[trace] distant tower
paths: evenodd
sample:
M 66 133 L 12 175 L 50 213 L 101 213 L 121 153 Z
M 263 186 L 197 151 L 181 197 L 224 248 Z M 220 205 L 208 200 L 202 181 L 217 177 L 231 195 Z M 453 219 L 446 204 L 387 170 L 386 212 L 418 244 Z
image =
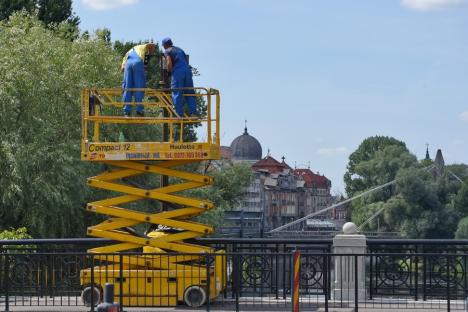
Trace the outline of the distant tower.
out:
M 429 144 L 427 142 L 426 144 L 426 151 L 425 160 L 431 160 L 430 155 L 429 157 L 429 152 L 428 148 Z
M 434 162 L 434 166 L 435 166 L 433 170 L 435 176 L 438 177 L 442 176 L 444 173 L 444 168 L 445 164 L 444 159 L 440 148 L 439 150 L 438 148 Z

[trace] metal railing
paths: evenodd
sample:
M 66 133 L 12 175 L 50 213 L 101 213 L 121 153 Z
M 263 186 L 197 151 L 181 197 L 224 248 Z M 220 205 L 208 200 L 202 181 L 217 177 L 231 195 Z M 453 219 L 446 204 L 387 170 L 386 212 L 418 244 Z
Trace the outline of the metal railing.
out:
M 293 275 L 294 267 L 293 255 L 296 250 L 301 250 L 299 292 L 300 306 L 305 310 L 336 308 L 411 309 L 465 310 L 464 300 L 468 295 L 466 275 L 468 242 L 463 240 L 444 240 L 443 246 L 440 240 L 368 240 L 368 252 L 363 254 L 333 254 L 330 240 L 230 239 L 202 239 L 198 240 L 210 246 L 223 248 L 227 252 L 222 255 L 226 270 L 221 282 L 223 288 L 219 296 L 211 297 L 215 281 L 209 273 L 202 284 L 209 299 L 197 310 L 211 310 L 222 309 L 241 311 L 253 308 L 260 309 L 290 310 L 292 306 Z M 131 298 L 146 298 L 145 305 L 161 305 L 183 304 L 183 297 L 170 298 L 169 294 L 156 289 L 156 284 L 171 281 L 179 285 L 178 295 L 184 288 L 184 282 L 169 276 L 160 276 L 157 270 L 139 269 L 130 272 L 122 266 L 112 268 L 107 265 L 105 257 L 111 258 L 114 265 L 119 258 L 122 264 L 132 254 L 88 254 L 85 249 L 108 242 L 100 239 L 82 239 L 78 240 L 40 240 L 0 241 L 0 310 L 6 311 L 16 306 L 68 306 L 83 309 L 81 293 L 84 288 L 83 272 L 87 270 L 91 284 L 99 292 L 87 292 L 100 297 L 102 284 L 113 277 L 116 290 L 116 301 L 122 303 L 124 307 L 143 304 Z M 218 254 L 198 255 L 200 271 L 209 272 Z M 156 254 L 145 254 L 153 260 L 171 256 Z M 192 255 L 178 253 L 176 257 L 188 257 Z M 138 286 L 143 280 L 146 286 L 142 288 Z M 130 294 L 129 289 L 138 289 Z
M 463 310 L 467 290 L 464 286 L 466 254 L 414 254 L 409 257 L 405 254 L 358 254 L 302 253 L 300 264 L 299 304 L 305 311 L 321 307 L 326 311 L 331 308 L 350 308 L 397 309 L 430 309 Z M 82 253 L 5 253 L 0 256 L 2 271 L 0 278 L 0 305 L 5 312 L 13 307 L 42 306 L 59 306 L 82 307 L 86 301 L 93 312 L 102 296 L 103 282 L 113 279 L 115 287 L 115 299 L 122 307 L 137 306 L 171 306 L 177 303 L 183 305 L 184 297 L 179 293 L 191 285 L 190 281 L 182 282 L 173 277 L 162 275 L 158 270 L 126 270 L 122 265 L 116 270 L 107 266 L 106 258 L 112 258 L 112 264 L 119 258 L 124 263 L 128 254 L 99 255 Z M 215 297 L 211 295 L 216 282 L 210 273 L 201 283 L 206 297 L 202 305 L 194 310 L 215 310 L 219 308 L 237 311 L 252 309 L 263 310 L 275 309 L 288 310 L 292 307 L 293 263 L 293 253 L 243 253 L 222 254 L 227 265 L 226 273 L 221 284 L 225 286 L 219 296 Z M 398 263 L 403 256 L 412 263 L 436 260 L 441 265 L 436 268 L 428 266 L 426 272 L 417 272 L 389 266 L 384 270 L 367 272 L 380 259 Z M 414 293 L 402 291 L 401 283 L 412 275 L 419 275 L 419 282 L 431 285 L 433 292 L 424 299 L 416 297 Z M 203 254 L 199 260 L 200 271 L 212 264 L 216 254 Z M 373 294 L 374 281 L 387 283 L 388 294 Z M 79 274 L 83 280 L 83 269 L 87 270 L 89 282 L 81 287 Z M 147 258 L 159 261 L 168 254 L 148 254 Z M 161 284 L 171 284 L 177 292 L 165 292 Z M 362 270 L 366 270 L 365 279 L 361 280 Z M 88 289 L 86 294 L 82 294 L 82 288 Z M 176 257 L 188 257 L 193 255 L 180 255 Z

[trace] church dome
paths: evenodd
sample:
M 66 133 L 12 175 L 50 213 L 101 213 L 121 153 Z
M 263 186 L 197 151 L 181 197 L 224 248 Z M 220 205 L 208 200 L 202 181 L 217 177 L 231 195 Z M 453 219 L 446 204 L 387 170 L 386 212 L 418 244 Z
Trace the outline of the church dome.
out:
M 254 161 L 262 159 L 262 148 L 258 140 L 252 136 L 248 134 L 246 126 L 243 134 L 234 139 L 231 144 L 232 158 L 234 160 L 247 160 Z

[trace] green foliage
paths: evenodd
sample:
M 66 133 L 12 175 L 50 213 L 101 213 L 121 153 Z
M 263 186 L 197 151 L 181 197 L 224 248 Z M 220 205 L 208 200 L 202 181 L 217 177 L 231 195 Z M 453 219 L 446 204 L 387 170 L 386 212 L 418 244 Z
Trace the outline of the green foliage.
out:
M 37 17 L 47 25 L 51 23 L 60 23 L 65 21 L 71 24 L 71 25 L 78 26 L 79 22 L 79 18 L 72 13 L 72 0 L 35 0 L 37 9 L 38 7 Z
M 103 41 L 104 42 L 109 45 L 111 44 L 111 32 L 109 29 L 105 28 L 95 30 L 95 35 L 98 39 Z
M 214 203 L 215 208 L 208 212 L 198 217 L 198 221 L 209 224 L 213 226 L 221 226 L 224 222 L 224 211 L 237 205 L 239 201 L 244 193 L 246 188 L 250 183 L 252 176 L 251 168 L 245 164 L 227 164 L 218 171 L 213 172 L 212 175 L 214 179 L 214 186 L 193 190 L 189 192 L 191 196 L 209 200 Z
M 10 18 L 8 17 L 14 13 L 14 12 L 24 10 L 27 12 L 33 13 L 35 8 L 36 1 L 34 0 L 4 0 L 0 1 L 0 20 L 4 20 Z
M 44 22 L 47 25 L 53 23 L 57 24 L 65 21 L 77 27 L 79 23 L 79 18 L 75 16 L 72 10 L 72 0 L 7 0 L 9 1 L 2 0 L 0 3 L 0 20 L 8 19 L 13 13 L 24 10 L 26 13 L 36 14 L 39 20 Z
M 79 32 L 78 26 L 80 22 L 79 17 L 75 16 L 72 10 L 72 0 L 12 0 L 6 1 L 0 1 L 0 21 L 7 19 L 16 12 L 21 11 L 26 13 L 33 14 L 41 21 L 51 29 L 55 30 L 58 36 L 70 40 L 74 40 L 78 38 Z
M 27 229 L 24 227 L 23 227 L 16 229 L 4 230 L 0 232 L 0 240 L 13 240 L 24 239 L 28 239 L 33 238 L 27 233 Z
M 460 239 L 468 239 L 468 217 L 465 217 L 459 221 L 455 235 L 455 238 Z
M 363 163 L 373 160 L 376 153 L 383 150 L 389 146 L 399 146 L 403 149 L 398 150 L 408 152 L 405 143 L 394 138 L 383 136 L 376 136 L 367 138 L 359 145 L 358 149 L 349 156 L 349 161 L 347 167 L 347 171 L 344 176 L 345 188 L 347 193 L 350 197 L 371 187 L 376 185 L 375 180 L 378 175 L 374 174 L 372 171 L 366 170 L 366 166 L 362 167 Z
M 417 164 L 416 158 L 410 154 L 404 145 L 398 144 L 382 146 L 380 150 L 367 144 L 366 143 L 365 147 L 373 152 L 371 153 L 364 153 L 360 150 L 359 153 L 368 155 L 361 162 L 357 162 L 355 157 L 353 163 L 353 174 L 354 178 L 350 181 L 350 188 L 360 192 L 367 190 L 371 188 L 394 180 L 399 170 L 413 166 Z M 388 187 L 372 193 L 352 202 L 352 221 L 359 225 L 369 218 L 380 209 L 387 205 L 387 201 L 395 195 L 395 187 L 389 185 Z M 381 228 L 385 230 L 394 230 L 393 226 L 385 222 L 380 222 Z M 400 142 L 393 139 L 385 142 Z M 372 223 L 368 227 L 375 229 Z
M 79 40 L 72 42 L 59 37 L 54 31 L 46 29 L 37 18 L 20 13 L 12 15 L 8 21 L 0 25 L 0 118 L 0 169 L 3 173 L 0 177 L 0 230 L 14 226 L 26 226 L 34 237 L 82 236 L 85 232 L 84 206 L 94 194 L 85 184 L 86 178 L 98 169 L 79 160 L 81 131 L 80 102 L 80 90 L 85 87 L 114 87 L 119 85 L 120 75 L 116 65 L 120 58 L 100 40 Z
M 456 195 L 451 198 L 452 202 L 451 201 L 451 206 L 456 213 L 457 213 L 461 216 L 468 216 L 468 184 L 464 183 L 460 188 L 456 194 Z
M 416 168 L 410 168 L 402 171 L 398 176 L 397 190 L 405 204 L 403 209 L 398 209 L 402 207 L 391 207 L 388 213 L 398 217 L 401 221 L 397 223 L 403 235 L 408 237 L 417 238 L 448 238 L 452 237 L 457 223 L 457 217 L 452 210 L 446 209 L 446 195 L 447 193 L 445 188 L 446 182 L 445 178 L 435 179 L 429 171 Z
M 396 185 L 388 187 L 360 198 L 352 202 L 352 220 L 359 226 L 380 210 L 383 210 L 379 217 L 380 230 L 387 231 L 399 231 L 404 237 L 419 238 L 449 238 L 453 236 L 459 219 L 468 215 L 468 187 L 463 185 L 449 174 L 437 178 L 420 162 L 407 150 L 404 143 L 393 138 L 371 137 L 363 142 L 355 153 L 351 154 L 347 173 L 345 177 L 348 194 L 355 195 L 363 191 L 396 179 Z M 462 165 L 446 166 L 446 171 L 455 170 L 462 178 L 466 177 L 466 166 Z M 373 221 L 365 225 L 365 230 L 377 230 L 377 222 Z

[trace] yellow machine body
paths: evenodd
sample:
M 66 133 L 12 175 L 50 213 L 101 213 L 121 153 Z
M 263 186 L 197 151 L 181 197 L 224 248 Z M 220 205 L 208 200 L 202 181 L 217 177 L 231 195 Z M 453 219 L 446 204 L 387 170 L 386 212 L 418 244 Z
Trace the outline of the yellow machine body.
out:
M 185 301 L 186 290 L 194 286 L 203 288 L 207 295 L 209 292 L 210 300 L 214 299 L 225 289 L 227 280 L 226 271 L 226 259 L 222 251 L 218 251 L 216 256 L 214 256 L 214 264 L 209 266 L 208 270 L 210 275 L 209 282 L 210 288 L 208 292 L 207 288 L 208 280 L 206 267 L 201 265 L 190 265 L 174 270 L 161 270 L 145 268 L 139 268 L 129 265 L 123 265 L 122 270 L 118 264 L 114 265 L 96 266 L 93 269 L 93 279 L 100 293 L 105 283 L 111 283 L 115 285 L 115 302 L 119 302 L 121 291 L 122 293 L 122 304 L 126 306 L 175 306 Z M 91 269 L 89 268 L 81 271 L 80 280 L 82 285 L 91 285 Z M 106 261 L 111 261 L 110 256 Z M 117 262 L 118 258 L 113 260 Z
M 87 211 L 109 216 L 104 222 L 88 228 L 88 235 L 114 240 L 115 244 L 89 249 L 95 254 L 92 268 L 82 270 L 80 274 L 84 301 L 86 297 L 85 291 L 98 291 L 95 296 L 100 296 L 105 283 L 113 283 L 115 288 L 115 302 L 121 298 L 125 306 L 173 306 L 184 301 L 188 305 L 204 304 L 208 293 L 212 300 L 226 287 L 227 266 L 224 251 L 185 242 L 186 240 L 213 233 L 213 227 L 189 220 L 213 208 L 213 204 L 205 200 L 188 197 L 183 191 L 211 185 L 214 181 L 210 176 L 184 170 L 181 166 L 218 159 L 220 155 L 219 126 L 219 91 L 212 89 L 197 88 L 194 96 L 203 98 L 207 106 L 207 116 L 202 118 L 189 118 L 175 115 L 169 92 L 152 89 L 134 89 L 145 93 L 144 105 L 146 117 L 124 117 L 120 115 L 122 111 L 121 89 L 85 89 L 82 93 L 82 130 L 81 157 L 83 161 L 100 162 L 109 167 L 105 172 L 88 179 L 88 185 L 121 194 L 113 197 L 92 202 L 87 205 Z M 113 124 L 124 124 L 131 126 L 161 124 L 169 131 L 168 141 L 153 142 L 111 142 L 105 137 L 103 128 Z M 178 183 L 154 188 L 149 188 L 129 183 L 127 179 L 150 174 L 170 177 Z M 148 200 L 165 203 L 175 208 L 165 211 L 144 212 L 130 209 L 131 204 L 141 200 Z M 201 142 L 184 142 L 183 130 L 186 125 L 193 123 L 201 125 L 206 131 Z M 127 230 L 141 224 L 160 228 L 145 235 Z M 194 294 L 197 302 L 191 302 L 187 295 Z

